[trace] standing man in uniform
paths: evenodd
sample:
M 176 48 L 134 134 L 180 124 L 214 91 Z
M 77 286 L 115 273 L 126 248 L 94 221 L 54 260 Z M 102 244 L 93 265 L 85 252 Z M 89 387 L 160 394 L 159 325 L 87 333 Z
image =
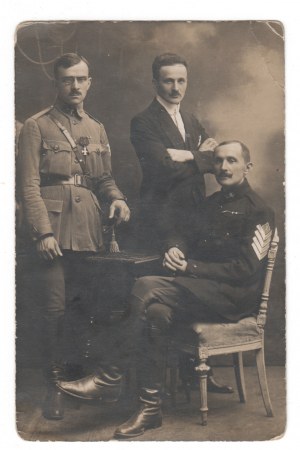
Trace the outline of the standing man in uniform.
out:
M 223 188 L 208 198 L 203 219 L 203 207 L 200 207 L 201 197 L 195 197 L 185 205 L 183 219 L 188 218 L 188 227 L 185 220 L 173 223 L 174 229 L 169 237 L 163 265 L 169 270 L 169 276 L 150 276 L 140 278 L 134 285 L 130 299 L 131 313 L 125 327 L 131 331 L 128 338 L 121 341 L 110 354 L 111 360 L 104 363 L 97 373 L 77 381 L 69 382 L 58 382 L 61 389 L 68 394 L 85 399 L 99 398 L 117 391 L 120 387 L 121 376 L 126 366 L 129 350 L 134 343 L 140 348 L 143 342 L 142 336 L 146 336 L 143 350 L 139 358 L 139 408 L 133 416 L 116 430 L 115 438 L 131 438 L 141 435 L 148 429 L 160 427 L 162 423 L 161 404 L 161 390 L 163 379 L 163 363 L 165 356 L 165 345 L 169 334 L 177 324 L 190 324 L 196 321 L 228 323 L 237 321 L 258 312 L 267 254 L 274 230 L 274 213 L 256 193 L 249 186 L 246 176 L 252 165 L 248 148 L 240 141 L 227 141 L 218 145 L 214 152 L 214 164 L 216 179 Z
M 171 217 L 176 219 L 185 204 L 197 196 L 201 206 L 205 198 L 205 187 L 204 174 L 213 172 L 213 150 L 217 144 L 214 138 L 210 138 L 195 116 L 181 109 L 181 103 L 185 95 L 187 84 L 187 61 L 179 55 L 171 53 L 164 53 L 155 58 L 152 65 L 153 83 L 156 95 L 150 106 L 133 118 L 131 122 L 131 140 L 140 162 L 143 176 L 140 192 L 140 208 L 137 220 L 137 239 L 139 247 L 160 250 L 171 225 Z M 208 388 L 212 391 L 222 393 L 229 393 L 233 392 L 232 388 L 218 383 L 210 373 Z M 182 369 L 188 371 L 189 362 L 183 362 Z
M 102 124 L 88 114 L 83 108 L 83 102 L 90 88 L 92 80 L 89 73 L 89 65 L 86 59 L 76 54 L 68 53 L 58 58 L 54 65 L 54 74 L 57 97 L 54 105 L 30 118 L 25 122 L 20 135 L 18 165 L 20 175 L 21 197 L 27 224 L 37 253 L 40 257 L 39 267 L 42 286 L 43 303 L 45 371 L 49 388 L 43 413 L 47 419 L 60 419 L 64 416 L 60 393 L 55 384 L 63 375 L 64 356 L 62 352 L 62 340 L 64 315 L 66 304 L 66 281 L 67 275 L 74 279 L 82 276 L 82 285 L 87 292 L 89 279 L 83 265 L 79 266 L 81 257 L 91 252 L 100 252 L 103 248 L 103 241 L 99 199 L 110 203 L 109 217 L 117 222 L 128 221 L 130 214 L 125 198 L 116 185 L 111 172 L 111 157 L 109 144 L 105 130 Z
M 193 194 L 195 190 L 200 193 L 204 200 L 205 194 L 204 174 L 212 171 L 212 150 L 217 144 L 215 140 L 210 138 L 202 126 L 194 115 L 181 109 L 181 103 L 184 98 L 187 86 L 187 62 L 181 56 L 171 53 L 165 53 L 155 58 L 152 65 L 153 83 L 156 95 L 150 106 L 133 118 L 131 122 L 131 141 L 134 147 L 140 163 L 143 177 L 140 192 L 140 209 L 138 219 L 139 242 L 141 246 L 148 246 L 152 249 L 161 249 L 161 245 L 169 226 L 169 215 L 171 206 L 175 209 L 180 209 Z

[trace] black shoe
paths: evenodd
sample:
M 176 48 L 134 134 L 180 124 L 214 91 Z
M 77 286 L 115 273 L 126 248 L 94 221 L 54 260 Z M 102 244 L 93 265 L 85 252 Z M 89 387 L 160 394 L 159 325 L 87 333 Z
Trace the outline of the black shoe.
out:
M 82 366 L 83 365 L 72 363 L 66 363 L 64 367 L 64 371 L 65 375 L 64 380 L 72 381 L 80 379 L 84 377 L 85 377 L 86 374 Z
M 208 392 L 220 393 L 223 394 L 230 394 L 234 392 L 233 388 L 232 387 L 228 385 L 224 385 L 220 384 L 216 381 L 212 375 L 209 375 L 207 379 L 207 388 Z
M 90 400 L 104 400 L 112 402 L 116 401 L 119 399 L 121 392 L 121 382 L 122 376 L 116 370 L 110 372 L 100 369 L 99 373 L 90 375 L 81 379 L 74 381 L 59 381 L 56 386 L 65 393 L 78 398 Z
M 139 410 L 127 421 L 116 429 L 114 436 L 117 439 L 122 439 L 133 438 L 142 435 L 146 430 L 158 428 L 162 426 L 161 402 L 159 394 L 157 390 L 146 389 L 142 389 L 142 394 L 140 397 L 140 402 L 141 404 Z

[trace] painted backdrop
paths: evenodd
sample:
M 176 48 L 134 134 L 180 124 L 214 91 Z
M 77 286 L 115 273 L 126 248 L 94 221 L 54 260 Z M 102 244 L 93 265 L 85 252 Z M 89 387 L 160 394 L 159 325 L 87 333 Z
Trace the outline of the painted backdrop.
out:
M 251 150 L 254 169 L 249 178 L 251 184 L 275 210 L 280 239 L 280 246 L 278 260 L 275 270 L 266 335 L 266 358 L 268 363 L 279 364 L 284 363 L 285 308 L 284 303 L 285 278 L 284 271 L 284 78 L 284 33 L 280 23 L 256 21 L 224 22 L 110 22 L 90 21 L 86 22 L 47 22 L 21 23 L 16 31 L 15 72 L 15 112 L 17 121 L 22 122 L 28 117 L 52 104 L 54 100 L 54 90 L 52 84 L 52 64 L 55 58 L 65 52 L 78 52 L 90 60 L 93 83 L 84 107 L 103 123 L 107 131 L 112 149 L 113 169 L 117 183 L 128 197 L 130 205 L 134 209 L 137 201 L 141 176 L 139 165 L 129 139 L 129 126 L 131 118 L 149 104 L 154 94 L 152 87 L 151 64 L 156 55 L 167 51 L 179 53 L 187 59 L 189 66 L 188 88 L 183 107 L 194 112 L 211 136 L 218 140 L 241 139 Z M 207 189 L 209 194 L 218 188 L 212 176 L 207 176 Z

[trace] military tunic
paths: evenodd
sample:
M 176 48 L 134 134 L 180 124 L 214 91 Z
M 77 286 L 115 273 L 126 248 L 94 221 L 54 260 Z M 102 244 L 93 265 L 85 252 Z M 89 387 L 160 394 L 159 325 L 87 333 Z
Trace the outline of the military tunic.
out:
M 234 321 L 256 312 L 260 298 L 261 289 L 267 253 L 274 229 L 274 213 L 265 203 L 251 188 L 246 179 L 242 184 L 229 190 L 222 190 L 207 198 L 205 218 L 203 220 L 203 207 L 199 212 L 196 194 L 194 200 L 194 205 L 184 209 L 184 220 L 177 227 L 169 238 L 167 244 L 168 248 L 176 246 L 182 250 L 188 262 L 186 272 L 175 277 L 174 283 L 184 287 L 197 298 L 200 302 L 226 319 Z
M 111 174 L 111 156 L 107 136 L 103 125 L 83 111 L 74 110 L 58 104 L 32 117 L 25 122 L 20 136 L 18 162 L 19 166 L 21 191 L 25 213 L 32 237 L 36 240 L 48 234 L 53 234 L 62 249 L 77 251 L 99 251 L 103 244 L 99 200 L 111 202 L 115 199 L 124 199 L 123 195 L 116 186 Z M 73 184 L 59 184 L 62 179 L 66 181 L 76 174 L 83 174 L 82 169 L 69 142 L 62 132 L 50 117 L 55 117 L 69 132 L 80 150 L 85 150 L 82 146 L 78 145 L 82 137 L 87 138 L 88 142 L 86 149 L 87 155 L 82 157 L 86 162 L 86 167 L 95 187 L 93 191 Z M 43 179 L 51 180 L 51 185 L 43 185 Z
M 20 173 L 20 191 L 26 219 L 33 242 L 47 236 L 54 236 L 62 250 L 63 257 L 57 257 L 50 261 L 39 259 L 33 269 L 37 285 L 41 284 L 40 292 L 43 309 L 43 331 L 45 367 L 63 364 L 66 358 L 75 358 L 78 350 L 76 336 L 70 330 L 77 330 L 78 324 L 66 326 L 67 332 L 61 333 L 63 324 L 69 322 L 70 314 L 65 318 L 65 309 L 73 306 L 73 300 L 81 300 L 81 311 L 89 310 L 98 296 L 97 288 L 93 283 L 93 274 L 89 266 L 82 264 L 81 256 L 87 252 L 95 252 L 103 250 L 102 227 L 99 200 L 111 202 L 115 199 L 124 199 L 123 195 L 116 186 L 111 174 L 111 158 L 109 144 L 103 125 L 83 111 L 71 109 L 67 106 L 58 104 L 26 120 L 20 135 L 18 161 L 18 173 Z M 84 170 L 88 177 L 82 176 L 83 170 L 69 142 L 52 118 L 53 117 L 68 131 L 79 149 L 78 157 L 87 163 Z M 78 185 L 75 174 L 79 174 L 81 180 L 88 180 L 92 190 Z M 63 353 L 69 348 L 68 354 Z

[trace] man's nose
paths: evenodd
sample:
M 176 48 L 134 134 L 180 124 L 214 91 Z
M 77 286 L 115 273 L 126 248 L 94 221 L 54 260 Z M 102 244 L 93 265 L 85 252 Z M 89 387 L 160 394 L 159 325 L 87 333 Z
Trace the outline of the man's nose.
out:
M 223 170 L 227 170 L 228 168 L 228 164 L 226 160 L 223 160 L 221 165 L 221 169 Z
M 78 88 L 79 84 L 77 79 L 75 76 L 72 81 L 72 87 L 77 88 Z
M 179 89 L 179 83 L 176 81 L 174 81 L 173 85 L 173 89 L 174 91 L 178 91 Z

